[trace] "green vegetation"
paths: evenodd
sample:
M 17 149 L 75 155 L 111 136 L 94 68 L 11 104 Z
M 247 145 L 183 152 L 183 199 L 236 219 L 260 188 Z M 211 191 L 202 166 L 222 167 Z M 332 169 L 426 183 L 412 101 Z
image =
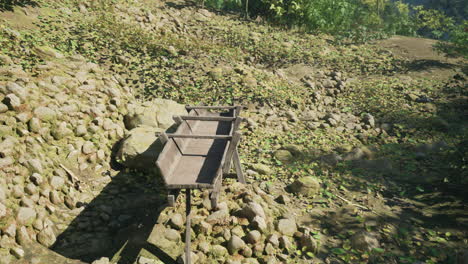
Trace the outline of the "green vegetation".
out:
M 338 0 L 334 1 L 322 0 L 297 0 L 293 1 L 273 0 L 244 1 L 236 0 L 209 0 L 205 2 L 209 7 L 240 11 L 254 17 L 261 16 L 265 17 L 280 25 L 299 28 L 308 32 L 333 34 L 341 39 L 351 40 L 355 42 L 365 42 L 372 39 L 381 38 L 395 34 L 411 36 L 417 35 L 439 39 L 449 38 L 449 41 L 454 43 L 451 49 L 455 53 L 459 53 L 466 56 L 466 51 L 461 43 L 466 44 L 466 37 L 461 36 L 466 33 L 466 22 L 459 16 L 453 18 L 448 16 L 443 11 L 435 9 L 428 9 L 422 6 L 413 6 L 401 1 L 375 0 Z

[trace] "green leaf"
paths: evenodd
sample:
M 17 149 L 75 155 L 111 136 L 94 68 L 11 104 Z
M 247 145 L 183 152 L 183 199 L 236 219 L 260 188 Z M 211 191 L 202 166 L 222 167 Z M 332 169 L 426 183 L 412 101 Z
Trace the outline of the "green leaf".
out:
M 346 253 L 346 250 L 345 250 L 341 248 L 335 248 L 331 249 L 331 251 L 332 253 L 337 255 L 341 255 Z
M 374 248 L 371 250 L 377 253 L 381 253 L 385 252 L 385 250 L 381 248 Z

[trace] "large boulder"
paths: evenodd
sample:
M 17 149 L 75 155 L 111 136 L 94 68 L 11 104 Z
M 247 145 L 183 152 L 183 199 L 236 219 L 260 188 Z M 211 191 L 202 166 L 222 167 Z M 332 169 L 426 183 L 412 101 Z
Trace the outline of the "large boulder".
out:
M 156 160 L 163 147 L 162 143 L 158 139 L 158 134 L 164 131 L 164 129 L 146 126 L 140 126 L 130 131 L 128 137 L 123 140 L 116 155 L 116 161 L 129 168 L 154 168 Z
M 175 115 L 186 115 L 187 113 L 185 106 L 177 103 L 173 101 L 164 99 L 156 99 L 152 101 L 146 102 L 141 105 L 129 107 L 129 111 L 124 119 L 125 125 L 127 129 L 132 129 L 141 126 L 148 126 L 157 128 L 166 129 L 170 127 L 174 124 L 173 117 Z
M 300 194 L 308 196 L 313 196 L 317 194 L 320 190 L 320 183 L 316 177 L 310 176 L 306 176 L 308 177 L 303 177 L 296 180 L 296 181 L 289 185 L 289 190 L 294 193 Z

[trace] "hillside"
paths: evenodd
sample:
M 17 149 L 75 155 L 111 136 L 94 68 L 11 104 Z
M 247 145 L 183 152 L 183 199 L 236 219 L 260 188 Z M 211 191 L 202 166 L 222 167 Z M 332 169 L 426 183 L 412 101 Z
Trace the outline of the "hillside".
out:
M 241 125 L 243 136 L 238 150 L 248 185 L 237 184 L 235 176 L 224 179 L 219 208 L 211 208 L 207 191 L 195 191 L 192 207 L 192 259 L 199 263 L 429 263 L 468 264 L 468 175 L 466 166 L 468 158 L 468 95 L 466 59 L 446 56 L 433 50 L 434 40 L 397 36 L 364 44 L 339 45 L 333 36 L 309 34 L 268 24 L 261 19 L 247 20 L 237 14 L 205 9 L 190 1 L 108 0 L 92 1 L 56 0 L 31 1 L 6 1 L 0 10 L 0 264 L 17 263 L 183 263 L 185 220 L 184 194 L 180 195 L 175 207 L 168 207 L 165 200 L 167 192 L 153 165 L 158 151 L 157 134 L 173 127 L 172 115 L 185 113 L 184 105 L 201 103 L 208 105 L 241 104 L 246 121 Z

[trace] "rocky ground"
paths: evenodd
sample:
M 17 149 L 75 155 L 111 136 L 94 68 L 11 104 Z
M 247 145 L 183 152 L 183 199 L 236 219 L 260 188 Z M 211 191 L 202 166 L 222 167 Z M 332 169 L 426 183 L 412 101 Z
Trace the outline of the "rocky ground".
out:
M 462 58 L 447 58 L 431 50 L 432 40 L 401 37 L 360 45 L 340 45 L 329 35 L 313 35 L 272 27 L 260 19 L 245 21 L 237 15 L 204 9 L 185 1 L 55 1 L 20 1 L 0 12 L 0 263 L 167 263 L 182 262 L 185 215 L 184 195 L 180 195 L 176 207 L 166 207 L 164 186 L 151 166 L 162 145 L 156 141 L 159 132 L 173 129 L 172 115 L 185 113 L 184 104 L 243 104 L 246 121 L 242 126 L 243 138 L 239 149 L 248 184 L 240 185 L 233 176 L 225 179 L 219 207 L 211 209 L 207 192 L 196 191 L 193 199 L 192 242 L 192 260 L 201 263 L 468 263 L 467 152 L 467 63 Z

